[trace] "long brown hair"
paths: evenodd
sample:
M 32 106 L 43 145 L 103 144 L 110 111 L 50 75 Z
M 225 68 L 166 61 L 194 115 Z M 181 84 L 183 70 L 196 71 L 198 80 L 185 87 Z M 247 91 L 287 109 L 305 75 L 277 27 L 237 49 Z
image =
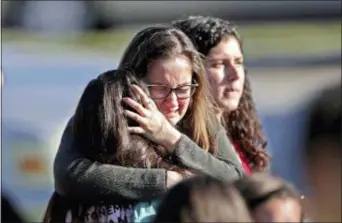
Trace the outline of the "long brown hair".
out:
M 264 170 L 267 168 L 269 161 L 269 156 L 266 152 L 265 149 L 267 142 L 262 129 L 261 123 L 258 117 L 252 95 L 252 91 L 249 79 L 246 72 L 244 87 L 238 108 L 231 112 L 227 112 L 223 114 L 222 121 L 226 128 L 228 135 L 234 143 L 237 143 L 246 154 L 255 170 Z M 193 42 L 199 52 L 206 56 L 208 55 L 209 51 L 223 40 L 232 37 L 236 39 L 239 42 L 242 53 L 243 51 L 243 47 L 242 40 L 237 31 L 237 27 L 230 22 L 219 18 L 196 16 L 191 16 L 187 19 L 183 20 L 179 20 L 172 22 L 173 26 L 177 27 L 187 34 Z M 261 163 L 259 167 L 260 160 Z
M 156 151 L 166 151 L 166 149 L 149 141 L 140 135 L 128 133 L 128 126 L 136 126 L 139 124 L 130 119 L 126 119 L 123 114 L 125 108 L 131 110 L 130 107 L 122 103 L 123 97 L 130 97 L 141 103 L 140 99 L 135 96 L 130 87 L 133 84 L 137 85 L 143 89 L 147 95 L 148 91 L 143 82 L 137 78 L 129 69 L 108 71 L 100 75 L 95 79 L 91 80 L 85 89 L 78 103 L 74 117 L 72 127 L 72 132 L 75 145 L 74 148 L 83 148 L 77 152 L 93 161 L 97 161 L 102 163 L 118 165 L 127 167 L 144 168 L 162 168 L 175 171 L 183 174 L 185 170 L 173 164 L 171 160 L 164 160 L 163 152 Z M 93 206 L 94 204 L 82 204 L 82 211 L 79 212 L 80 205 L 55 193 L 51 197 L 43 222 L 59 222 L 64 217 L 70 209 L 73 222 L 83 222 L 82 217 L 89 207 Z M 100 206 L 95 204 L 96 208 Z
M 171 58 L 180 55 L 185 55 L 190 59 L 193 72 L 193 80 L 199 85 L 192 97 L 192 103 L 183 119 L 182 119 L 178 125 L 179 130 L 183 133 L 187 135 L 202 148 L 212 153 L 216 153 L 216 148 L 212 142 L 210 132 L 212 128 L 212 121 L 211 117 L 215 117 L 208 82 L 203 65 L 202 58 L 193 45 L 190 39 L 181 31 L 171 26 L 157 25 L 145 28 L 136 34 L 130 42 L 123 55 L 119 67 L 130 67 L 139 78 L 144 78 L 147 73 L 148 73 L 150 64 L 156 60 L 164 58 Z

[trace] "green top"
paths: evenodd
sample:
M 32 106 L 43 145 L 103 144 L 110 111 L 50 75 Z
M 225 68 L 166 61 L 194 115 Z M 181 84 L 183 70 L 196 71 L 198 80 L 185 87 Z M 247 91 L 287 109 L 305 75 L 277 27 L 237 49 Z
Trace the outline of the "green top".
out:
M 55 159 L 54 166 L 55 189 L 60 195 L 75 199 L 81 202 L 92 203 L 102 201 L 107 201 L 112 203 L 116 200 L 124 201 L 140 201 L 153 199 L 163 194 L 167 189 L 166 184 L 167 170 L 159 168 L 154 169 L 138 168 L 134 168 L 105 164 L 87 159 L 76 152 L 76 149 L 72 148 L 72 134 L 71 127 L 72 119 L 70 119 L 63 134 L 59 148 Z M 235 180 L 243 176 L 243 170 L 236 152 L 232 144 L 226 135 L 225 129 L 217 122 L 213 136 L 217 139 L 218 153 L 216 157 L 200 148 L 196 143 L 183 134 L 180 140 L 179 140 L 172 155 L 176 157 L 183 166 L 220 179 L 230 181 Z

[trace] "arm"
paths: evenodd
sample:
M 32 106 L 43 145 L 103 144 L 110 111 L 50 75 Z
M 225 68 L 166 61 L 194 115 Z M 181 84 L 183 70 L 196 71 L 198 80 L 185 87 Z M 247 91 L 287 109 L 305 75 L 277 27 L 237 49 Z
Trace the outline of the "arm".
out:
M 167 121 L 165 117 L 158 109 L 155 103 L 151 101 L 142 89 L 135 85 L 132 85 L 132 90 L 141 97 L 142 104 L 130 98 L 124 98 L 123 101 L 137 112 L 125 110 L 125 115 L 140 124 L 138 127 L 129 127 L 130 133 L 142 134 L 150 140 L 166 148 L 171 152 L 171 156 L 177 160 L 186 167 L 193 169 L 220 179 L 229 180 L 234 180 L 243 176 L 242 165 L 239 163 L 238 156 L 233 146 L 229 141 L 222 126 L 218 124 L 216 138 L 217 138 L 219 154 L 217 158 L 200 148 L 197 144 L 181 133 Z M 218 123 L 216 117 L 211 117 L 213 121 Z
M 72 197 L 78 200 L 86 202 L 90 201 L 109 200 L 124 198 L 138 200 L 158 196 L 166 191 L 166 170 L 162 169 L 147 169 L 131 168 L 99 163 L 82 157 L 72 148 L 72 144 L 71 119 L 68 123 L 62 137 L 61 141 L 54 163 L 54 169 L 55 187 L 57 192 L 64 196 Z
M 180 139 L 177 143 L 174 148 L 173 155 L 181 164 L 189 168 L 193 169 L 220 179 L 230 181 L 235 180 L 243 176 L 243 170 L 233 146 L 230 142 L 225 133 L 223 127 L 216 135 L 217 140 L 217 144 L 219 152 L 217 158 L 205 151 L 201 148 L 194 142 L 184 135 L 182 135 Z

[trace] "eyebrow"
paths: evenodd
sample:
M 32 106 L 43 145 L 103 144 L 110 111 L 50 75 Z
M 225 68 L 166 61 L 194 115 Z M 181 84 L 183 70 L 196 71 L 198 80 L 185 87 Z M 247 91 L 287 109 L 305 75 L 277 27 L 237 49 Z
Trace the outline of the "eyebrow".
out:
M 149 83 L 146 85 L 160 85 L 169 86 L 171 85 L 159 82 L 152 82 L 154 83 Z M 188 85 L 192 84 L 191 80 L 190 82 L 188 81 L 177 85 L 178 86 Z
M 211 62 L 212 61 L 223 61 L 228 59 L 226 58 L 212 58 L 208 57 L 207 60 Z M 232 57 L 232 59 L 237 60 L 242 60 L 245 58 L 242 56 L 234 56 L 236 57 Z

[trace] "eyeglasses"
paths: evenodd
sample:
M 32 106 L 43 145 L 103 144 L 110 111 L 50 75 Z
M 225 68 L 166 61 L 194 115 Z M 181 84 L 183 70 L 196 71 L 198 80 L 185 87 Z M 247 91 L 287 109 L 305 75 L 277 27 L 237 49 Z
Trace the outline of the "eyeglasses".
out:
M 195 92 L 195 91 L 198 86 L 198 84 L 194 84 L 182 85 L 175 88 L 171 88 L 171 87 L 167 85 L 163 85 L 151 84 L 152 85 L 147 85 L 147 89 L 148 88 L 150 93 L 150 97 L 153 99 L 164 99 L 168 97 L 173 91 L 176 93 L 177 98 L 182 99 L 190 98 Z

